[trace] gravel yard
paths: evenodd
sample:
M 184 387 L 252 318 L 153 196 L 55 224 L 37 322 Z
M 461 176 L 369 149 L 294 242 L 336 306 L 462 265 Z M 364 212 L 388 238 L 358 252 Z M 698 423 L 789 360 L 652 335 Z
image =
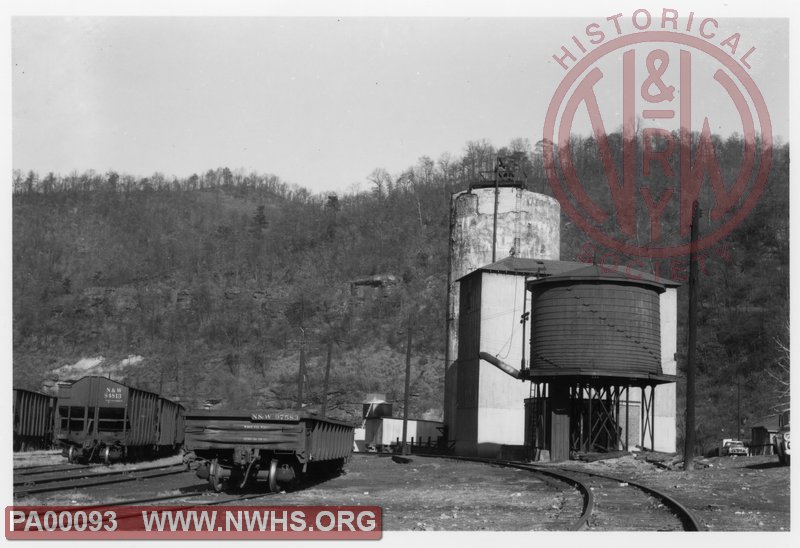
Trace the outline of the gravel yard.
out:
M 675 498 L 692 511 L 709 531 L 790 531 L 790 467 L 780 465 L 775 456 L 729 457 L 716 457 L 698 460 L 695 471 L 667 470 L 630 456 L 587 463 L 574 462 L 568 465 L 577 468 L 626 477 L 661 490 Z
M 509 531 L 558 530 L 580 512 L 581 497 L 572 488 L 560 491 L 545 484 L 528 472 L 484 464 L 414 456 L 408 464 L 395 463 L 389 456 L 354 454 L 343 474 L 271 496 L 249 500 L 241 504 L 296 505 L 376 505 L 383 508 L 383 528 L 387 531 Z M 574 461 L 562 465 L 622 477 L 658 488 L 673 496 L 696 514 L 702 525 L 710 531 L 788 531 L 790 526 L 790 467 L 780 466 L 775 456 L 737 457 L 718 457 L 700 460 L 695 471 L 669 470 L 630 455 L 589 463 Z M 173 500 L 162 504 L 191 504 L 221 497 L 208 491 L 208 484 L 189 471 L 175 476 L 126 484 L 123 489 L 113 485 L 31 497 L 16 504 L 94 504 L 160 495 L 201 494 L 184 502 Z

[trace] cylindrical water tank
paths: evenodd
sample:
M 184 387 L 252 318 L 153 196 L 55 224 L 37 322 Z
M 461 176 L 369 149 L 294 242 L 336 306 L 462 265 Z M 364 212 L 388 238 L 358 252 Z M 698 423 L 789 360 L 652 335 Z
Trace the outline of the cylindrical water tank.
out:
M 451 437 L 455 431 L 456 411 L 458 329 L 459 293 L 457 280 L 475 270 L 493 262 L 493 249 L 495 262 L 512 255 L 521 258 L 558 260 L 560 256 L 560 205 L 554 198 L 527 190 L 518 186 L 505 186 L 497 189 L 493 187 L 475 188 L 454 194 L 451 201 L 450 236 L 449 248 L 450 258 L 448 286 L 447 334 L 445 392 L 445 422 Z
M 491 263 L 494 246 L 496 262 L 511 255 L 522 258 L 559 260 L 560 239 L 560 205 L 554 198 L 517 187 L 500 187 L 495 197 L 495 188 L 478 188 L 455 194 L 452 199 L 452 220 L 450 236 L 450 277 L 451 283 L 478 268 Z M 497 206 L 497 221 L 495 234 L 495 202 Z
M 369 418 L 392 417 L 392 404 L 385 402 L 375 402 L 373 403 L 364 403 L 362 407 L 362 418 Z
M 661 374 L 660 295 L 666 288 L 657 282 L 606 271 L 597 264 L 564 275 L 535 280 L 528 283 L 528 288 L 532 291 L 531 332 L 531 371 L 546 370 L 554 375 L 585 375 L 618 377 L 645 377 L 651 374 Z

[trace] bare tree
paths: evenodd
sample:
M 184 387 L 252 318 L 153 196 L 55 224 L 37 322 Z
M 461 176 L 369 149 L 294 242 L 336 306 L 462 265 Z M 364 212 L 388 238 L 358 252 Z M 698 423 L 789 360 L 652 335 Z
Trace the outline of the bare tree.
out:
M 767 373 L 775 382 L 776 386 L 775 393 L 777 402 L 773 407 L 777 409 L 782 409 L 789 404 L 790 396 L 790 351 L 788 345 L 783 342 L 780 338 L 775 338 L 776 345 L 780 351 L 780 356 L 775 361 L 771 367 L 767 368 Z M 787 334 L 789 329 L 787 324 L 786 328 Z

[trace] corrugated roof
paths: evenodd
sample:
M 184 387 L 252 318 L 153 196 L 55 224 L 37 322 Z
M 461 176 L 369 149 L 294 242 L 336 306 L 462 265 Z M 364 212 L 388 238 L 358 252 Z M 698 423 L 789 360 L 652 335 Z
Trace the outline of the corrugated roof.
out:
M 677 287 L 682 285 L 676 282 L 624 266 L 602 265 L 578 262 L 511 257 L 507 257 L 501 260 L 479 268 L 461 278 L 465 278 L 479 271 L 502 273 L 516 275 L 534 275 L 540 278 L 545 277 L 563 277 L 567 279 L 600 278 L 636 280 L 640 280 L 658 284 L 668 287 Z

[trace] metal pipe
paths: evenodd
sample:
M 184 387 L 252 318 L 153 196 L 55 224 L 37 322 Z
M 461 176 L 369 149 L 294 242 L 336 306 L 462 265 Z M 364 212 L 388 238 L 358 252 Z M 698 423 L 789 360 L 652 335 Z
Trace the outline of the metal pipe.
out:
M 495 165 L 494 173 L 495 185 L 493 226 L 492 247 L 492 263 L 496 262 L 496 253 L 497 231 L 497 223 L 499 200 L 499 186 L 497 165 Z
M 526 351 L 526 341 L 525 337 L 526 333 L 526 323 L 528 314 L 527 309 L 527 282 L 528 278 L 527 273 L 524 277 L 523 288 L 523 313 L 521 318 L 522 330 L 522 354 L 520 368 L 525 370 L 526 366 L 525 361 Z
M 479 352 L 479 357 L 484 360 L 490 363 L 505 373 L 517 379 L 521 380 L 521 372 L 512 366 L 490 354 L 486 352 Z

